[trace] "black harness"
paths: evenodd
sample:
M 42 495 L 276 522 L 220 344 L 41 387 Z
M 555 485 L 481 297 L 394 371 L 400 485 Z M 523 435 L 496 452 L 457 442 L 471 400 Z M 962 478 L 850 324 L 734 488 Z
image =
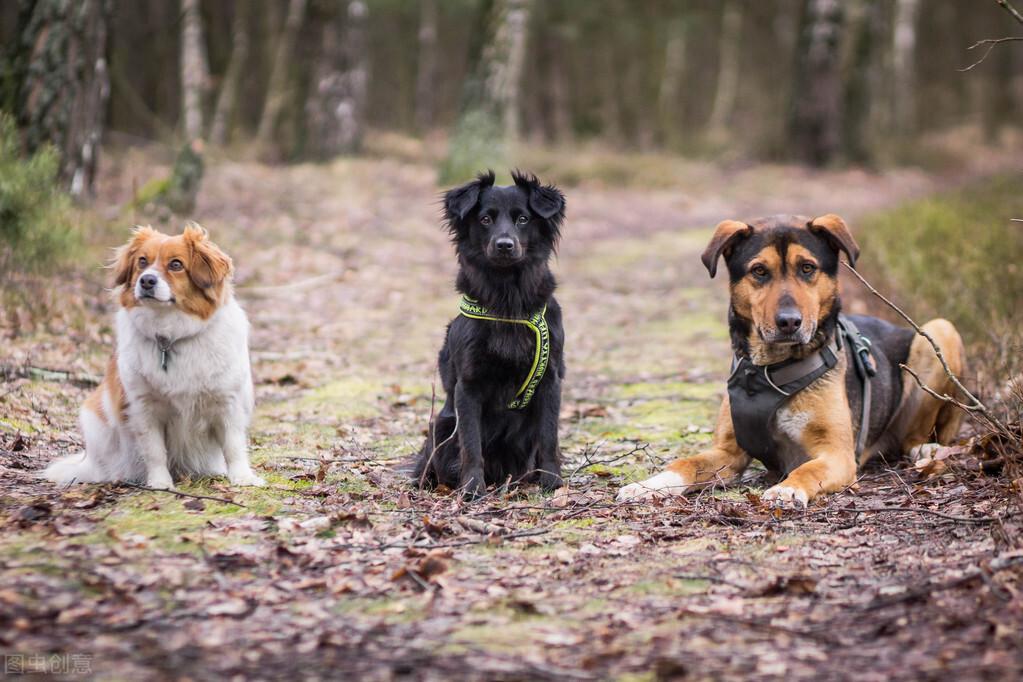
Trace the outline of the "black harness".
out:
M 856 455 L 862 454 L 869 431 L 871 400 L 871 378 L 876 372 L 869 339 L 861 335 L 855 325 L 844 316 L 839 315 L 837 333 L 821 349 L 805 358 L 767 365 L 755 365 L 746 357 L 735 357 L 728 381 L 728 390 L 732 422 L 738 445 L 751 456 L 762 462 L 771 471 L 781 473 L 782 469 L 771 427 L 775 414 L 790 398 L 813 383 L 836 366 L 845 340 L 853 350 L 854 365 L 863 386 L 863 400 L 859 432 L 857 436 Z

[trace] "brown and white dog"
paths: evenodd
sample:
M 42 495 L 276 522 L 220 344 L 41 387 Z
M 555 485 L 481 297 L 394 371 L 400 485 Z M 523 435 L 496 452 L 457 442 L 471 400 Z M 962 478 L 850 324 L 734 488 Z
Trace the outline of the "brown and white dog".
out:
M 265 482 L 251 470 L 247 452 L 247 433 L 254 402 L 248 347 L 248 320 L 232 294 L 232 260 L 215 245 L 202 227 L 190 222 L 181 235 L 169 236 L 147 227 L 136 228 L 131 240 L 119 249 L 113 265 L 115 292 L 120 308 L 116 315 L 117 344 L 102 383 L 86 400 L 79 415 L 86 451 L 53 462 L 43 475 L 60 484 L 125 480 L 140 482 L 154 488 L 172 488 L 174 476 L 226 475 L 234 485 L 259 486 Z
M 837 492 L 855 482 L 857 467 L 879 452 L 889 456 L 926 452 L 933 440 L 946 445 L 958 435 L 962 413 L 922 391 L 899 364 L 910 366 L 925 384 L 940 394 L 957 395 L 927 340 L 913 332 L 872 317 L 852 315 L 847 318 L 870 342 L 871 400 L 864 401 L 865 391 L 854 365 L 854 343 L 836 343 L 841 307 L 837 280 L 840 251 L 854 265 L 860 251 L 843 219 L 832 214 L 813 219 L 796 216 L 773 216 L 748 223 L 730 220 L 719 223 L 702 259 L 712 278 L 723 255 L 730 275 L 729 327 L 735 358 L 727 396 L 721 406 L 711 448 L 694 456 L 677 460 L 651 479 L 625 486 L 618 492 L 619 501 L 683 494 L 710 484 L 736 481 L 751 462 L 753 449 L 779 482 L 764 493 L 764 500 L 805 505 L 821 493 Z M 923 325 L 940 347 L 953 372 L 960 375 L 965 365 L 963 344 L 953 324 L 937 318 Z M 790 394 L 771 381 L 805 367 L 815 367 L 818 374 L 803 374 L 809 381 Z M 775 412 L 748 410 L 759 383 L 776 392 L 771 398 Z M 862 453 L 855 452 L 862 421 L 866 421 Z M 870 411 L 867 419 L 861 418 L 865 401 Z

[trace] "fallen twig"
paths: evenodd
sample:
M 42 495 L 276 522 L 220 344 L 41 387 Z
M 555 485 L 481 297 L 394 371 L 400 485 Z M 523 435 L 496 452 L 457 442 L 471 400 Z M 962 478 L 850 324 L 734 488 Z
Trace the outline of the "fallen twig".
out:
M 32 380 L 69 383 L 87 388 L 96 386 L 100 384 L 102 378 L 86 373 L 73 372 L 69 370 L 54 369 L 27 365 L 22 366 L 8 365 L 0 365 L 0 375 L 7 381 L 16 378 L 27 378 Z
M 1023 562 L 1023 554 L 1015 553 L 1008 556 L 994 558 L 988 563 L 987 571 L 982 567 L 978 566 L 971 569 L 962 576 L 939 582 L 929 582 L 922 586 L 888 598 L 876 599 L 864 607 L 865 610 L 874 610 L 890 606 L 907 601 L 912 601 L 935 592 L 954 588 L 977 579 L 983 579 L 988 572 L 994 573 L 1004 570 L 1012 566 Z
M 236 287 L 236 291 L 244 296 L 260 297 L 271 296 L 283 293 L 292 293 L 313 288 L 319 285 L 340 280 L 346 271 L 342 269 L 336 271 L 289 283 L 278 285 L 257 285 Z
M 243 508 L 247 508 L 246 505 L 225 498 L 187 493 L 173 489 L 152 488 L 144 485 L 127 482 L 120 482 L 117 485 L 153 492 L 167 493 L 179 497 L 214 501 L 222 503 L 234 505 Z
M 880 507 L 846 508 L 831 508 L 805 514 L 804 518 L 812 516 L 818 516 L 830 513 L 884 513 L 888 512 L 903 513 L 918 513 L 935 516 L 946 520 L 969 523 L 993 523 L 1008 518 L 1011 514 L 999 517 L 966 517 L 949 515 L 942 512 L 921 507 L 899 507 L 884 506 Z

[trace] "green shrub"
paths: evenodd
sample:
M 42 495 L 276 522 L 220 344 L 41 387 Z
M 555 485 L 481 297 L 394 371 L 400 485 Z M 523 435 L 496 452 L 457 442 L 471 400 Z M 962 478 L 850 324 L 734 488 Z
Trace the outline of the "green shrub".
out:
M 12 271 L 33 272 L 46 270 L 68 256 L 79 243 L 79 235 L 72 223 L 70 199 L 63 191 L 58 180 L 59 158 L 55 150 L 46 148 L 25 159 L 20 156 L 17 130 L 12 117 L 0 111 L 0 273 L 8 273 Z
M 892 295 L 893 300 L 920 322 L 935 316 L 945 317 L 957 325 L 967 344 L 977 353 L 1007 358 L 1019 355 L 1012 349 L 1020 343 L 1020 321 L 1023 317 L 1023 223 L 1012 222 L 1010 218 L 1023 218 L 1023 194 L 1018 175 L 993 177 L 957 191 L 910 203 L 898 208 L 868 217 L 857 229 L 863 249 L 862 268 Z M 1020 369 L 1002 365 L 1000 373 Z

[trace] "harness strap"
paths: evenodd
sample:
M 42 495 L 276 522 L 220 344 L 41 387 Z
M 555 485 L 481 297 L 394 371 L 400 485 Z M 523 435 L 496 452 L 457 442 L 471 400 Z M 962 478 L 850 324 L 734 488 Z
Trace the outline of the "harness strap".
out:
M 464 294 L 458 307 L 462 316 L 473 319 L 525 325 L 535 333 L 535 349 L 533 361 L 530 370 L 512 402 L 508 405 L 508 409 L 523 409 L 528 405 L 545 373 L 548 365 L 550 352 L 550 338 L 549 329 L 545 319 L 546 305 L 527 319 L 505 318 L 491 315 L 488 310 Z
M 871 344 L 870 339 L 862 335 L 854 323 L 843 315 L 839 315 L 839 326 L 843 336 L 849 341 L 852 352 L 854 366 L 863 388 L 863 397 L 861 407 L 860 424 L 856 442 L 856 452 L 857 456 L 862 454 L 866 446 L 869 433 L 872 396 L 872 377 L 876 375 L 876 367 L 871 352 Z

